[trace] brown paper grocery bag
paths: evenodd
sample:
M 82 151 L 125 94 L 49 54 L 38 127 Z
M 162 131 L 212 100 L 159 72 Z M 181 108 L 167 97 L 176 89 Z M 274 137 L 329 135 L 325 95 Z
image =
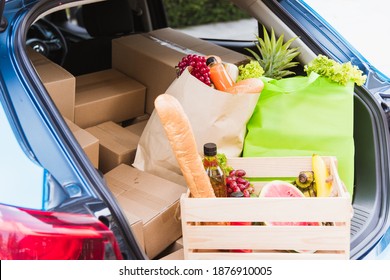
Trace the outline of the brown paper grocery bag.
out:
M 242 151 L 244 139 L 246 132 L 246 124 L 250 118 L 257 103 L 260 93 L 255 94 L 251 93 L 232 94 L 216 90 L 204 84 L 190 74 L 188 70 L 185 70 L 180 77 L 175 80 L 166 91 L 165 93 L 174 96 L 180 102 L 190 121 L 197 144 L 199 155 L 203 157 L 203 145 L 208 142 L 213 142 L 217 144 L 219 154 L 223 153 L 228 157 L 233 157 L 240 156 Z M 154 110 L 141 136 L 138 146 L 133 166 L 139 169 L 172 181 L 181 184 L 186 185 L 181 172 L 158 116 Z

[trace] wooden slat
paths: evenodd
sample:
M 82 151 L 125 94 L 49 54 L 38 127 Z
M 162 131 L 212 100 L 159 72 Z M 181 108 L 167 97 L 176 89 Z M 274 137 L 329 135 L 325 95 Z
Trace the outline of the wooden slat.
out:
M 307 157 L 303 156 L 304 157 L 245 157 L 229 158 L 228 161 L 229 165 L 236 169 L 244 169 L 248 177 L 297 177 L 300 171 L 305 171 L 312 170 L 311 157 Z M 323 157 L 329 164 L 329 157 Z
M 186 249 L 248 249 L 271 250 L 345 250 L 349 248 L 349 228 L 346 224 L 345 226 L 312 226 L 308 227 L 302 226 L 229 226 L 191 226 L 187 228 L 186 237 L 187 240 Z
M 187 198 L 184 193 L 181 199 L 181 207 L 186 209 L 185 219 L 188 221 L 202 222 L 201 221 L 267 221 L 279 221 L 283 222 L 292 221 L 306 221 L 317 222 L 321 221 L 328 222 L 341 222 L 350 219 L 352 215 L 352 209 L 348 199 L 342 198 L 251 198 L 200 198 L 202 199 Z
M 345 260 L 349 259 L 349 254 L 345 252 L 325 253 L 316 253 L 312 254 L 306 253 L 294 253 L 272 252 L 265 252 L 243 253 L 198 253 L 190 251 L 184 253 L 185 259 L 198 260 L 216 260 L 214 259 L 223 260 L 286 260 Z

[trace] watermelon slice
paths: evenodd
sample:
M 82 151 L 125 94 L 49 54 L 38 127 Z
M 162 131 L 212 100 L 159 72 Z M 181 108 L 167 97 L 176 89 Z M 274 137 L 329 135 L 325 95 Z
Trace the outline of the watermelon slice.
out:
M 264 185 L 260 193 L 259 197 L 306 197 L 298 188 L 293 185 L 289 183 L 284 181 L 274 180 Z M 318 222 L 265 222 L 264 221 L 265 225 L 278 226 L 319 226 L 322 225 Z M 292 250 L 299 253 L 315 253 L 315 250 Z
M 290 183 L 284 181 L 278 180 L 274 180 L 264 185 L 258 197 L 305 197 L 305 195 L 295 186 Z M 296 225 L 301 226 L 318 226 L 321 224 L 317 222 L 264 222 L 266 225 L 281 226 L 285 225 L 294 226 Z

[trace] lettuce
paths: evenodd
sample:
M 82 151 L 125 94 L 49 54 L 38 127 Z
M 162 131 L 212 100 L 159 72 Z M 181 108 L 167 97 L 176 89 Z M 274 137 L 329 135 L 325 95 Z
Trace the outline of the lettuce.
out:
M 349 62 L 343 63 L 339 63 L 323 55 L 318 55 L 315 59 L 308 64 L 304 66 L 304 71 L 309 75 L 312 71 L 320 75 L 328 78 L 333 81 L 342 85 L 346 85 L 349 81 L 353 81 L 355 83 L 359 86 L 363 85 L 365 83 L 367 76 L 362 74 L 363 72 Z
M 226 155 L 222 153 L 218 153 L 217 155 L 217 159 L 218 163 L 222 170 L 226 177 L 227 176 L 228 176 L 231 170 L 233 170 L 233 168 L 227 164 L 227 159 Z
M 248 78 L 257 78 L 261 77 L 264 73 L 264 69 L 260 66 L 259 62 L 255 60 L 251 60 L 250 62 L 244 65 L 240 65 L 238 68 L 239 70 L 239 74 L 237 80 L 237 82 Z

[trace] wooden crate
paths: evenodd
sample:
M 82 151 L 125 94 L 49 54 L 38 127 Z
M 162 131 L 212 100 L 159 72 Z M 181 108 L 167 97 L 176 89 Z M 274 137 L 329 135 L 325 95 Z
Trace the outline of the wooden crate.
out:
M 184 254 L 185 259 L 349 259 L 350 249 L 350 221 L 352 217 L 352 211 L 351 198 L 341 181 L 337 172 L 337 163 L 335 157 L 324 157 L 333 178 L 333 189 L 337 191 L 337 197 L 267 198 L 191 198 L 189 193 L 181 195 L 181 212 Z M 287 157 L 283 158 L 232 158 L 227 162 L 235 169 L 245 169 L 248 178 L 256 178 L 255 187 L 258 192 L 267 181 L 278 179 L 290 181 L 298 176 L 299 172 L 311 170 L 311 157 Z M 320 226 L 292 226 L 288 225 L 278 226 L 265 225 L 261 223 L 265 221 L 296 222 L 315 222 L 328 223 Z M 232 226 L 228 224 L 216 225 L 209 222 L 232 222 L 234 221 L 259 222 L 246 226 Z M 252 249 L 251 253 L 232 252 L 233 249 Z

